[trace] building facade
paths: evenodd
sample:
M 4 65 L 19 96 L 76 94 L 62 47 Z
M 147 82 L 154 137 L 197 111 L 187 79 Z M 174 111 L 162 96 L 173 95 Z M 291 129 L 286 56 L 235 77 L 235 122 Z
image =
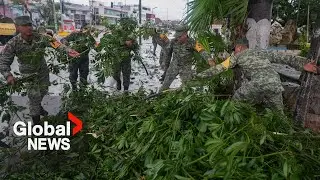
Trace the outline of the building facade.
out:
M 144 24 L 147 22 L 155 23 L 155 19 L 156 17 L 154 13 L 153 13 L 151 8 L 146 6 L 142 6 L 141 9 L 142 9 L 141 14 L 141 23 Z M 133 17 L 134 18 L 139 22 L 139 6 L 138 4 L 130 5 L 123 5 L 120 3 L 117 5 L 115 5 L 116 7 L 121 8 L 127 11 L 129 17 Z
M 102 2 L 95 1 L 91 2 L 91 6 L 77 4 L 71 3 L 65 3 L 64 8 L 65 8 L 65 12 L 64 12 L 69 18 L 74 20 L 77 28 L 78 28 L 85 23 L 89 24 L 91 20 L 93 25 L 100 25 L 101 21 L 100 21 L 102 17 L 106 18 L 108 22 L 109 23 L 113 24 L 117 22 L 120 18 L 129 16 L 128 15 L 128 11 L 125 11 L 127 10 L 116 7 L 111 8 Z
M 26 15 L 30 16 L 30 13 L 26 11 L 26 8 L 21 4 L 14 4 L 12 1 L 8 0 L 4 0 L 0 1 L 0 18 L 6 17 L 9 18 L 14 19 L 18 16 Z M 38 5 L 41 3 L 35 2 L 30 2 L 27 6 L 27 7 L 31 13 L 32 17 L 33 25 L 35 26 L 39 26 L 43 21 L 40 15 L 38 9 Z
M 64 14 L 69 18 L 75 22 L 75 25 L 78 30 L 83 24 L 91 22 L 90 21 L 90 16 L 91 18 L 90 11 L 90 7 L 85 5 L 76 4 L 67 2 L 65 2 L 64 5 Z
M 94 1 L 92 4 L 94 14 L 98 17 L 103 17 L 107 19 L 108 23 L 114 24 L 123 17 L 128 17 L 128 13 L 130 13 L 125 9 L 124 8 L 117 6 L 113 6 L 111 3 L 110 5 L 100 2 Z

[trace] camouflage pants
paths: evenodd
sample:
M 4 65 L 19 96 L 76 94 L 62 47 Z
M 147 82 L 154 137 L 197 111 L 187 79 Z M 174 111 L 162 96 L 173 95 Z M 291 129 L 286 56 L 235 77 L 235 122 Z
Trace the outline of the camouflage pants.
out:
M 49 78 L 49 74 L 44 74 L 43 77 L 36 79 L 26 85 L 27 89 L 27 95 L 29 99 L 29 106 L 30 114 L 32 117 L 40 115 L 41 110 L 42 108 L 41 103 L 43 99 L 43 98 L 48 92 L 48 88 L 50 84 Z
M 129 88 L 130 83 L 131 67 L 131 58 L 124 60 L 114 67 L 114 70 L 113 77 L 117 82 L 117 86 L 118 90 L 121 90 L 121 73 L 122 71 L 123 79 L 123 84 L 124 90 L 128 90 Z
M 165 56 L 165 52 L 163 51 L 166 51 L 162 48 L 160 52 L 160 57 L 159 61 L 160 67 L 163 71 L 164 67 L 164 62 L 165 58 L 164 60 Z
M 183 85 L 184 84 L 189 80 L 192 79 L 192 64 L 190 63 L 179 63 L 179 60 L 175 59 L 170 63 L 170 65 L 168 69 L 167 69 L 164 81 L 162 86 L 160 89 L 160 91 L 162 91 L 170 88 L 170 86 L 178 74 L 179 74 Z
M 283 102 L 282 92 L 277 90 L 273 90 L 271 85 L 270 87 L 272 88 L 264 88 L 258 85 L 258 83 L 250 82 L 251 81 L 248 82 L 243 84 L 240 88 L 236 90 L 235 94 L 233 95 L 233 99 L 236 100 L 246 101 L 247 102 L 257 104 L 263 104 L 270 108 L 273 108 L 277 110 L 281 113 L 283 114 L 284 105 Z
M 87 77 L 89 73 L 89 59 L 88 55 L 84 56 L 83 56 L 77 59 L 76 59 L 69 64 L 69 70 L 70 76 L 69 74 L 69 79 L 73 87 L 75 87 L 77 83 L 78 75 L 78 70 L 80 73 L 80 81 L 82 85 L 86 85 L 87 83 Z
M 169 51 L 165 46 L 163 49 L 162 47 L 160 54 L 160 58 L 159 63 L 162 70 L 166 71 L 169 67 L 172 55 L 171 57 L 171 53 L 170 55 Z
M 157 43 L 156 42 L 152 42 L 153 46 L 153 52 L 151 53 L 155 54 L 157 46 Z

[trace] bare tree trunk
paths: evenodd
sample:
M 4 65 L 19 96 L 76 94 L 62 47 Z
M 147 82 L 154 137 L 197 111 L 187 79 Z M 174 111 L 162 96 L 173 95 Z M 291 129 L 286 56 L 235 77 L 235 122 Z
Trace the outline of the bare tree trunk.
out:
M 248 30 L 246 34 L 246 38 L 248 39 L 249 43 L 249 48 L 252 49 L 258 48 L 261 49 L 265 49 L 268 47 L 269 43 L 270 30 L 271 26 L 271 22 L 272 10 L 273 0 L 249 0 L 248 9 L 248 15 L 247 22 L 246 22 Z
M 300 91 L 299 89 L 298 96 L 295 111 L 295 120 L 299 123 L 304 125 L 305 127 L 313 129 L 315 131 L 320 131 L 320 90 L 319 92 L 320 86 L 320 76 L 312 74 L 307 72 L 303 72 L 300 79 L 302 80 Z M 320 18 L 318 18 L 313 32 L 313 36 L 311 42 L 311 47 L 309 53 L 309 60 L 313 59 L 319 63 L 320 59 L 319 60 L 320 50 Z M 320 14 L 318 12 L 318 17 Z

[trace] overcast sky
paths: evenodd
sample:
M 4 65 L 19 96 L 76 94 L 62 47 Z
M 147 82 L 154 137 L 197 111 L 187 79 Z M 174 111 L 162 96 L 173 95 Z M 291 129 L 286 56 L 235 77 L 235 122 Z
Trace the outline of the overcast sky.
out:
M 167 9 L 168 11 L 168 19 L 171 20 L 180 20 L 183 16 L 184 11 L 185 13 L 187 0 L 142 0 L 142 5 L 147 6 L 151 8 L 156 8 L 153 10 L 156 15 L 156 16 L 163 20 L 167 20 Z M 111 2 L 115 2 L 113 3 L 118 4 L 118 2 L 122 2 L 124 4 L 138 4 L 140 0 L 97 0 L 107 4 L 107 6 L 110 6 Z M 80 4 L 84 4 L 88 5 L 89 4 L 89 0 L 65 0 L 70 2 Z

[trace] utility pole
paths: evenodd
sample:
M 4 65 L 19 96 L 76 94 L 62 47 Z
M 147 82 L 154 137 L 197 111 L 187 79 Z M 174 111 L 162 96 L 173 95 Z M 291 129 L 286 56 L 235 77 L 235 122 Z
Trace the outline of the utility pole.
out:
M 54 0 L 53 1 L 53 9 L 54 21 L 55 27 L 55 31 L 58 32 L 57 18 L 56 15 L 55 4 Z
M 90 12 L 90 27 L 92 27 L 92 20 L 93 16 L 92 11 L 92 0 L 89 0 Z
M 61 20 L 61 26 L 63 23 L 63 17 L 64 11 L 63 13 L 64 8 L 63 10 L 64 6 L 63 8 L 64 4 L 64 0 L 60 0 L 60 9 L 61 17 L 60 22 Z
M 310 4 L 308 4 L 308 9 L 307 13 L 308 11 L 307 15 L 308 13 L 307 18 L 307 32 L 306 36 L 307 40 L 307 44 L 309 41 L 309 31 L 310 21 L 309 23 L 310 19 L 309 20 L 310 12 Z
M 142 22 L 141 18 L 142 14 L 142 9 L 141 0 L 139 0 L 139 23 L 141 27 Z M 141 46 L 142 42 L 141 37 L 141 33 L 139 33 L 139 43 Z

